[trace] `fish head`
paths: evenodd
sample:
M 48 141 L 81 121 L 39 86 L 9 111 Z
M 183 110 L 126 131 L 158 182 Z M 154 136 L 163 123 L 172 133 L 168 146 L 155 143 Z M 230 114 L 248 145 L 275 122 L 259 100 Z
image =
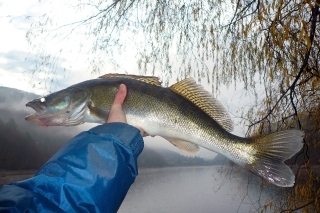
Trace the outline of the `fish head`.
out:
M 86 90 L 79 88 L 75 87 L 73 88 L 69 88 L 47 95 L 47 96 L 35 99 L 27 103 L 26 106 L 35 109 L 36 113 L 25 118 L 27 121 L 31 121 L 45 127 L 50 126 L 74 126 L 83 123 L 83 121 L 89 100 L 90 96 Z

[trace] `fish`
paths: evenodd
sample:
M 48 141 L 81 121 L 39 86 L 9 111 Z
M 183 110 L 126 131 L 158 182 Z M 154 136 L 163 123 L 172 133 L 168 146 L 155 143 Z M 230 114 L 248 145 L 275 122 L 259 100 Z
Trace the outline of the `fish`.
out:
M 127 95 L 123 104 L 123 109 L 126 115 L 128 124 L 144 130 L 148 135 L 162 137 L 181 150 L 191 154 L 197 154 L 201 147 L 223 155 L 235 163 L 279 187 L 290 187 L 294 185 L 295 177 L 292 171 L 284 162 L 302 149 L 304 132 L 295 128 L 253 137 L 240 137 L 231 133 L 234 127 L 232 120 L 227 110 L 222 104 L 200 85 L 191 78 L 187 78 L 167 87 L 163 87 L 158 77 L 118 74 L 107 74 L 98 78 L 85 81 L 28 102 L 26 106 L 34 109 L 36 113 L 25 118 L 42 126 L 72 126 L 79 125 L 85 122 L 94 123 L 105 123 L 115 96 L 121 83 L 127 86 Z

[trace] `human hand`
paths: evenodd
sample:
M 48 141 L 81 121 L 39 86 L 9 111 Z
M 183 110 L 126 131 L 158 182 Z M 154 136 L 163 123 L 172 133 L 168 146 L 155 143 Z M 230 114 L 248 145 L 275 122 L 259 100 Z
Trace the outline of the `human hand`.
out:
M 120 84 L 119 89 L 116 95 L 113 103 L 111 107 L 110 112 L 108 117 L 107 122 L 108 123 L 116 122 L 127 123 L 126 116 L 122 108 L 123 103 L 127 94 L 127 89 L 126 85 L 122 84 Z M 142 128 L 137 127 L 135 127 L 139 129 L 141 134 L 143 137 L 148 136 Z

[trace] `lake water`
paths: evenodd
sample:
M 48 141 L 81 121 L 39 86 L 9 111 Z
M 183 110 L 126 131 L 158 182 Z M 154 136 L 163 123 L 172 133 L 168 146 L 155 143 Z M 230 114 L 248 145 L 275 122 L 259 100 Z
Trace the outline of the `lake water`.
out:
M 119 210 L 119 213 L 131 213 L 135 212 L 142 213 L 165 213 L 169 212 L 180 213 L 192 213 L 196 212 L 205 213 L 230 213 L 237 212 L 241 213 L 256 212 L 260 212 L 263 205 L 271 201 L 275 201 L 277 193 L 283 189 L 270 185 L 262 184 L 260 178 L 236 166 L 228 164 L 221 166 L 180 167 L 162 168 L 140 168 L 138 177 L 130 189 L 124 201 Z M 0 177 L 0 185 L 15 181 L 27 178 L 33 176 L 27 170 L 18 174 L 15 172 L 5 172 Z
M 155 213 L 171 212 L 180 213 L 192 213 L 196 212 L 207 213 L 230 213 L 237 212 L 241 213 L 256 212 L 260 212 L 261 208 L 265 203 L 273 200 L 276 196 L 276 187 L 269 185 L 262 184 L 261 179 L 236 166 L 226 165 L 222 166 L 186 167 L 161 168 L 157 169 L 139 169 L 139 175 L 135 182 L 131 187 L 119 211 L 121 213 L 131 213 L 133 212 L 146 213 L 150 212 Z

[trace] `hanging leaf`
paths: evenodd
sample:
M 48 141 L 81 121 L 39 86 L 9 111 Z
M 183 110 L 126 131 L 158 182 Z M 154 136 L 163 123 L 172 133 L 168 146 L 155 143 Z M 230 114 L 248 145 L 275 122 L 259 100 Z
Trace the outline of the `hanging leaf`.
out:
M 307 43 L 307 49 L 309 50 L 311 46 L 311 41 L 309 36 L 305 33 L 304 36 L 305 34 L 305 39 Z

